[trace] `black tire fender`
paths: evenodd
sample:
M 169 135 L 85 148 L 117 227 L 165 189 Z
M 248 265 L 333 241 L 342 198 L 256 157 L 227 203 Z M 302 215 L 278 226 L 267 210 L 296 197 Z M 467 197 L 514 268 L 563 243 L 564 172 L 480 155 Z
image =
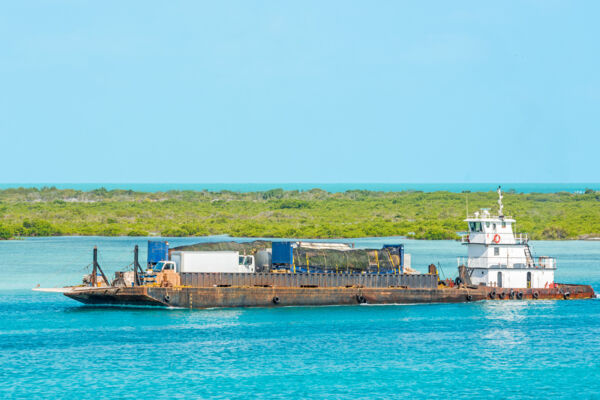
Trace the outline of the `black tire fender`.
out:
M 272 298 L 272 302 L 275 304 L 279 304 L 280 302 L 280 301 L 279 297 L 275 296 Z
M 532 294 L 533 299 L 538 299 L 539 297 L 539 293 L 536 291 L 535 290 Z
M 467 294 L 466 297 L 467 301 L 471 301 L 473 300 L 473 296 L 471 294 Z
M 519 298 L 519 300 L 523 299 L 523 292 L 518 292 L 516 296 L 518 300 Z
M 495 299 L 496 297 L 496 291 L 492 291 L 489 293 L 489 297 L 492 299 Z
M 167 293 L 164 297 L 164 301 L 168 303 L 170 300 L 171 299 L 169 295 Z

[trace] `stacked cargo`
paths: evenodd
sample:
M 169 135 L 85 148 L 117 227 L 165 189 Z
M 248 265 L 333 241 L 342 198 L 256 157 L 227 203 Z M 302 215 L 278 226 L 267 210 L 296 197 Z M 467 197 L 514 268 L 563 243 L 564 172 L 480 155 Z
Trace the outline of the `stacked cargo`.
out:
M 199 243 L 194 245 L 175 247 L 171 253 L 196 251 L 207 252 L 222 252 L 235 251 L 247 255 L 256 255 L 256 272 L 268 272 L 272 270 L 279 270 L 293 272 L 362 272 L 385 273 L 411 273 L 415 272 L 410 267 L 410 256 L 404 253 L 404 245 L 386 245 L 380 249 L 357 249 L 351 244 L 341 243 L 291 241 L 268 241 L 258 240 L 244 243 L 232 242 Z

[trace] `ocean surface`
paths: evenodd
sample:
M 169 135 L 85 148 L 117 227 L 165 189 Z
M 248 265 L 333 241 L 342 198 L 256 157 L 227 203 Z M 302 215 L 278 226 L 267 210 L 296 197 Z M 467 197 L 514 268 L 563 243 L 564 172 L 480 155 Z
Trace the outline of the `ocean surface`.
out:
M 67 398 L 71 399 L 140 398 L 304 399 L 475 398 L 600 398 L 600 301 L 513 301 L 452 304 L 189 310 L 183 309 L 117 308 L 84 306 L 59 294 L 31 292 L 33 286 L 52 287 L 79 283 L 91 260 L 92 246 L 98 245 L 101 265 L 109 275 L 131 263 L 133 244 L 139 244 L 145 257 L 146 238 L 61 237 L 0 241 L 0 398 Z M 600 242 L 568 241 L 532 243 L 536 255 L 555 255 L 558 259 L 557 282 L 588 283 L 600 291 Z M 414 241 L 398 238 L 351 240 L 358 246 L 378 246 L 385 243 L 405 243 L 415 268 L 424 272 L 428 263 L 440 263 L 443 273 L 450 277 L 456 276 L 456 257 L 464 255 L 465 248 L 453 241 Z M 171 246 L 199 242 L 199 238 L 171 238 Z M 200 240 L 222 240 L 220 236 Z
M 427 192 L 442 191 L 456 192 L 469 191 L 494 191 L 500 184 L 505 191 L 512 190 L 521 193 L 553 193 L 562 191 L 571 192 L 582 192 L 588 189 L 600 190 L 600 183 L 499 183 L 494 183 L 0 183 L 0 189 L 24 187 L 55 187 L 61 189 L 71 189 L 88 191 L 103 187 L 109 190 L 117 189 L 147 192 L 170 191 L 168 190 L 219 191 L 226 190 L 240 192 L 250 192 L 263 191 L 280 188 L 287 190 L 296 190 L 305 191 L 316 188 L 331 192 L 344 192 L 350 190 L 363 190 L 393 192 L 410 190 Z

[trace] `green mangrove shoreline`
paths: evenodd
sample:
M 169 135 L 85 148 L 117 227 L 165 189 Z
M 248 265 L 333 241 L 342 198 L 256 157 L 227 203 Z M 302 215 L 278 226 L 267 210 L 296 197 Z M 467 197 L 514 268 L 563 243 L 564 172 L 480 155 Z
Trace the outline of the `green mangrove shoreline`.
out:
M 472 212 L 484 207 L 495 211 L 497 196 L 494 191 L 466 193 L 405 191 L 401 192 L 381 192 L 354 190 L 341 193 L 331 193 L 318 189 L 306 191 L 285 191 L 281 189 L 244 193 L 225 191 L 216 192 L 196 191 L 141 192 L 99 189 L 89 191 L 49 188 L 20 188 L 0 190 L 0 239 L 37 236 L 159 236 L 172 237 L 217 235 L 226 234 L 233 237 L 296 238 L 346 238 L 403 236 L 416 239 L 457 239 L 457 233 L 466 230 L 464 219 L 467 211 Z M 504 198 L 505 214 L 517 218 L 517 231 L 529 233 L 532 239 L 586 239 L 600 237 L 600 192 L 588 190 L 584 193 L 506 193 Z

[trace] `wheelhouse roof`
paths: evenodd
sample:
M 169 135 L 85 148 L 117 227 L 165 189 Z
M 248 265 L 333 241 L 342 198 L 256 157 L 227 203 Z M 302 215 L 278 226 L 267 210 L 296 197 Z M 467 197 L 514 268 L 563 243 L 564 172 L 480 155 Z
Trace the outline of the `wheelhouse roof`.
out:
M 503 218 L 496 216 L 494 217 L 491 216 L 487 217 L 470 217 L 464 220 L 466 222 L 508 222 L 512 223 L 516 222 L 516 220 L 511 218 Z

